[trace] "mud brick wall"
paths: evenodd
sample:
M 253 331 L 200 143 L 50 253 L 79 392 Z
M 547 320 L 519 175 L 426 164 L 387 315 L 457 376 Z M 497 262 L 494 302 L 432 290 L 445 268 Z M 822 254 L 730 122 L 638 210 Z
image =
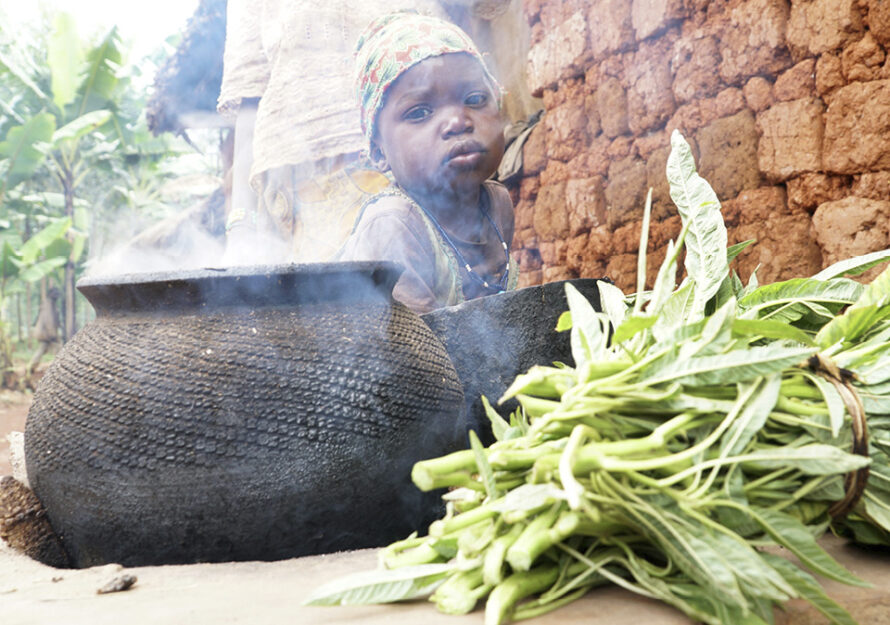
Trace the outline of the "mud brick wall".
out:
M 545 114 L 524 147 L 524 175 L 514 192 L 517 216 L 516 252 L 523 270 L 522 285 L 576 277 L 610 277 L 626 291 L 634 288 L 641 221 L 647 188 L 654 188 L 653 221 L 649 245 L 650 285 L 669 239 L 679 234 L 680 220 L 669 196 L 665 173 L 670 133 L 678 128 L 693 147 L 699 171 L 719 194 L 731 244 L 754 237 L 758 242 L 741 255 L 736 267 L 745 281 L 755 267 L 761 283 L 812 274 L 837 260 L 890 246 L 890 1 L 881 0 L 524 0 L 523 8 L 532 32 L 527 68 L 530 89 L 544 100 Z

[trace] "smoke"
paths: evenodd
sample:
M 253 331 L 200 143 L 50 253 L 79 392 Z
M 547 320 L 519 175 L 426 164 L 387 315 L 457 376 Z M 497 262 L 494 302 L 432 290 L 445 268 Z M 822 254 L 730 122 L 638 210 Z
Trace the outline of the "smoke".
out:
M 111 276 L 127 273 L 162 272 L 177 272 L 219 266 L 224 246 L 223 242 L 192 222 L 185 221 L 177 230 L 164 247 L 153 247 L 140 239 L 121 245 L 99 259 L 87 263 L 86 275 L 90 277 Z
M 149 272 L 183 271 L 219 265 L 223 254 L 224 242 L 223 210 L 224 198 L 222 190 L 217 190 L 203 201 L 147 228 L 141 227 L 145 220 L 128 212 L 122 213 L 111 226 L 98 231 L 91 247 L 91 257 L 86 266 L 86 275 L 90 277 Z

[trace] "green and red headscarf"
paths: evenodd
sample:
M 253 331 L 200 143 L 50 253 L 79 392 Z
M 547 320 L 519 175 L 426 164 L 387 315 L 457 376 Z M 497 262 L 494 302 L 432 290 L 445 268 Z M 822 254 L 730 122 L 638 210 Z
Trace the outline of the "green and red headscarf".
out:
M 465 32 L 453 24 L 437 18 L 406 12 L 396 12 L 381 17 L 371 22 L 359 39 L 356 48 L 355 83 L 356 95 L 361 111 L 362 129 L 369 141 L 374 137 L 377 116 L 385 100 L 386 92 L 401 74 L 418 63 L 429 58 L 454 53 L 469 54 L 481 63 L 496 99 L 500 102 L 502 92 L 501 87 L 491 74 L 477 48 Z

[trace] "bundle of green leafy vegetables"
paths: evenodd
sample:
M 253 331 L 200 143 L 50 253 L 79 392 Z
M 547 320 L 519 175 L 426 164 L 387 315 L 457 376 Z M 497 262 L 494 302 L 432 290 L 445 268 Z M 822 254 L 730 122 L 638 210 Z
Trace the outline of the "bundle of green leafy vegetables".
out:
M 518 376 L 503 398 L 517 398 L 521 407 L 506 420 L 488 406 L 496 442 L 486 449 L 471 432 L 469 449 L 415 464 L 411 478 L 423 490 L 447 487 L 447 514 L 432 524 L 426 536 L 413 535 L 381 550 L 382 569 L 356 574 L 319 588 L 307 602 L 311 605 L 393 602 L 428 595 L 443 613 L 467 613 L 484 600 L 486 625 L 535 616 L 575 600 L 593 586 L 611 583 L 670 604 L 696 620 L 715 625 L 773 623 L 773 607 L 793 597 L 804 597 L 836 624 L 853 624 L 853 618 L 824 592 L 813 574 L 852 584 L 863 584 L 815 541 L 828 530 L 866 544 L 890 544 L 890 268 L 867 286 L 847 278 L 890 258 L 890 249 L 836 264 L 812 277 L 759 286 L 754 275 L 745 286 L 728 265 L 746 244 L 729 247 L 717 195 L 697 173 L 688 143 L 675 131 L 667 171 L 672 197 L 684 221 L 680 236 L 670 244 L 652 291 L 643 291 L 650 200 L 645 211 L 637 294 L 629 298 L 608 283 L 601 286 L 602 313 L 568 284 L 569 311 L 560 320 L 561 329 L 570 329 L 574 365 L 538 366 Z M 676 286 L 679 251 L 685 246 L 686 278 Z M 779 544 L 797 557 L 799 565 L 774 553 Z

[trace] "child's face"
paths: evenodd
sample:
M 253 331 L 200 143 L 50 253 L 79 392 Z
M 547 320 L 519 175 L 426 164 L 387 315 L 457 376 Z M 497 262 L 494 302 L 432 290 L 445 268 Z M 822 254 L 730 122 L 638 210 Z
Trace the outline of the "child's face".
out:
M 484 71 L 478 60 L 466 54 L 455 53 L 427 59 L 406 70 L 390 88 L 377 120 L 377 129 L 370 153 L 391 169 L 395 180 L 415 197 L 458 193 L 475 190 L 496 171 L 504 152 L 503 119 L 494 94 L 486 81 Z

